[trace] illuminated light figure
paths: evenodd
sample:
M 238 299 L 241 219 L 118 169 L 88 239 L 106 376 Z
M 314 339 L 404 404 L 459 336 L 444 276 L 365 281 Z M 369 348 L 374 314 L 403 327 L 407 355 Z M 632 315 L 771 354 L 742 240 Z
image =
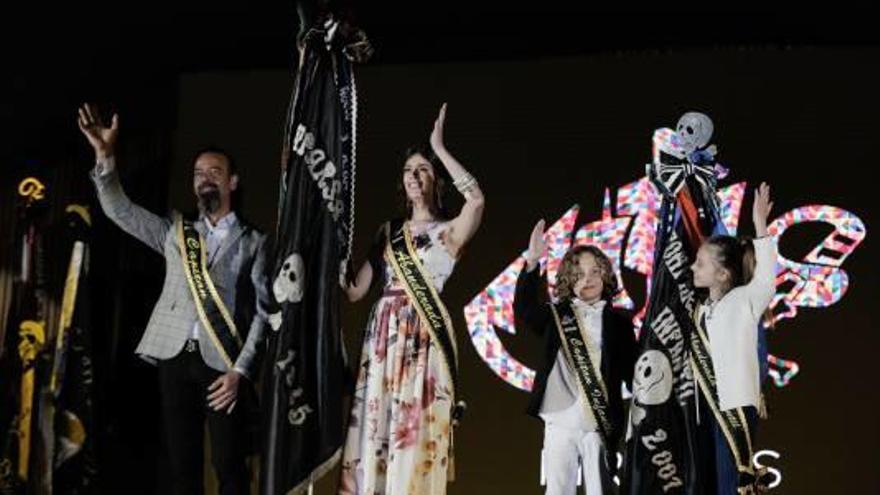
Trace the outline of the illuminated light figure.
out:
M 616 196 L 616 217 L 612 214 L 610 192 L 606 188 L 600 220 L 587 223 L 574 232 L 580 210 L 577 204 L 565 212 L 547 231 L 548 254 L 541 260 L 541 269 L 547 272 L 548 288 L 552 294 L 558 266 L 564 253 L 573 245 L 592 244 L 600 248 L 612 261 L 622 290 L 612 303 L 617 307 L 635 309 L 635 304 L 623 284 L 621 265 L 644 276 L 646 281 L 645 303 L 649 297 L 660 196 L 646 177 L 619 187 Z M 793 225 L 815 222 L 829 223 L 835 229 L 800 262 L 791 261 L 780 254 L 777 262 L 776 277 L 778 292 L 770 308 L 775 322 L 795 317 L 798 307 L 815 308 L 827 307 L 841 300 L 849 285 L 849 276 L 841 267 L 844 261 L 863 241 L 867 233 L 864 223 L 855 215 L 841 208 L 824 205 L 809 205 L 791 210 L 774 220 L 768 227 L 769 233 L 778 239 Z M 524 264 L 522 253 L 463 309 L 472 342 L 477 352 L 494 373 L 510 385 L 525 391 L 531 391 L 535 373 L 508 352 L 496 333 L 498 329 L 516 335 L 512 305 L 516 280 Z M 730 235 L 736 235 L 747 183 L 740 182 L 717 190 L 722 220 Z M 785 387 L 800 370 L 796 361 L 769 355 L 770 375 L 777 387 Z M 644 305 L 632 319 L 636 329 L 640 329 L 645 309 Z

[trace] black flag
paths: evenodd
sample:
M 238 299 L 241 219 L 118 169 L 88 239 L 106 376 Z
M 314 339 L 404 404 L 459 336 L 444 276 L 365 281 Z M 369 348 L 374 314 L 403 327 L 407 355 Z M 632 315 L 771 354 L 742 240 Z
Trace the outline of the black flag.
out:
M 670 129 L 658 129 L 654 136 L 654 161 L 648 169 L 650 179 L 662 195 L 655 249 L 651 291 L 639 343 L 640 351 L 633 378 L 633 402 L 630 415 L 623 493 L 635 495 L 658 494 L 703 494 L 705 486 L 714 492 L 714 471 L 699 464 L 709 452 L 703 451 L 705 430 L 698 430 L 696 418 L 697 391 L 689 361 L 689 340 L 694 331 L 693 314 L 696 302 L 690 267 L 703 240 L 724 226 L 719 219 L 715 188 L 716 181 L 714 163 L 706 159 L 712 155 L 705 152 L 687 154 L 677 141 L 675 132 Z
M 94 373 L 89 304 L 90 283 L 89 274 L 90 253 L 88 240 L 91 218 L 87 208 L 81 205 L 71 204 L 66 209 L 67 228 L 70 239 L 70 262 L 65 280 L 61 304 L 61 314 L 54 345 L 54 357 L 49 389 L 54 400 L 54 415 L 51 424 L 54 429 L 53 476 L 53 488 L 56 493 L 77 494 L 97 492 L 96 480 L 97 476 Z
M 271 281 L 275 304 L 269 320 L 272 327 L 264 377 L 265 429 L 261 490 L 265 494 L 298 493 L 338 463 L 343 439 L 343 395 L 346 370 L 339 312 L 339 276 L 350 264 L 355 174 L 356 93 L 351 61 L 364 61 L 371 51 L 363 33 L 331 15 L 323 14 L 312 19 L 300 6 L 299 66 L 284 133 L 282 161 L 283 165 L 276 250 Z

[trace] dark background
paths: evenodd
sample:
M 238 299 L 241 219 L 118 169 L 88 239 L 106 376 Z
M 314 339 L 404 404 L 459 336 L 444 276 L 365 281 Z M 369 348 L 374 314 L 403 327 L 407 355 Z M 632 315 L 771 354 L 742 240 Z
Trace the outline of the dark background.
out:
M 820 310 L 802 309 L 797 318 L 783 321 L 769 339 L 771 353 L 798 361 L 802 370 L 789 387 L 769 390 L 770 419 L 762 423 L 759 445 L 782 453 L 771 465 L 783 471 L 783 483 L 776 493 L 875 493 L 880 487 L 875 463 L 877 387 L 871 382 L 876 319 L 869 311 L 878 292 L 871 230 L 876 216 L 874 170 L 880 79 L 870 14 L 859 12 L 728 11 L 685 8 L 639 11 L 566 7 L 550 4 L 496 7 L 445 3 L 441 6 L 354 6 L 377 51 L 370 64 L 358 68 L 359 110 L 356 251 L 361 257 L 376 226 L 395 213 L 401 150 L 426 138 L 440 103 L 448 101 L 447 146 L 480 181 L 488 199 L 484 223 L 448 284 L 445 297 L 457 327 L 462 359 L 463 395 L 470 401 L 468 415 L 456 438 L 458 477 L 450 493 L 537 493 L 541 424 L 524 416 L 526 395 L 501 381 L 483 364 L 466 335 L 460 309 L 519 254 L 536 219 L 554 220 L 575 202 L 582 205 L 579 223 L 599 219 L 603 191 L 638 179 L 649 159 L 654 128 L 674 125 L 680 114 L 691 109 L 707 112 L 714 119 L 721 160 L 732 169 L 729 181 L 771 182 L 778 214 L 813 202 L 842 207 L 862 218 L 870 234 L 842 267 L 852 276 L 850 290 L 837 305 Z M 27 12 L 5 33 L 12 87 L 1 109 L 9 130 L 2 152 L 4 193 L 22 173 L 43 173 L 59 205 L 71 200 L 95 202 L 85 174 L 92 159 L 75 126 L 75 107 L 84 100 L 121 113 L 120 165 L 128 194 L 155 212 L 192 208 L 191 153 L 212 142 L 230 149 L 242 168 L 244 215 L 268 231 L 273 229 L 277 189 L 281 127 L 291 85 L 292 43 L 297 28 L 290 4 L 247 6 L 229 2 L 197 2 L 183 5 L 93 5 L 77 11 Z M 160 288 L 163 261 L 95 213 L 94 272 L 99 282 L 92 297 L 106 307 L 94 315 L 100 390 L 102 485 L 107 492 L 155 492 L 164 486 L 154 369 L 139 361 L 132 353 Z M 790 229 L 782 239 L 782 254 L 798 261 L 829 233 L 827 226 L 813 225 Z M 512 355 L 535 367 L 540 354 L 538 339 L 526 334 L 501 336 Z M 356 355 L 370 302 L 346 308 L 345 329 L 350 350 Z M 627 287 L 638 304 L 643 301 L 643 279 L 627 272 Z M 741 233 L 751 233 L 749 193 L 742 209 Z M 336 481 L 332 474 L 319 484 L 319 493 L 331 493 Z

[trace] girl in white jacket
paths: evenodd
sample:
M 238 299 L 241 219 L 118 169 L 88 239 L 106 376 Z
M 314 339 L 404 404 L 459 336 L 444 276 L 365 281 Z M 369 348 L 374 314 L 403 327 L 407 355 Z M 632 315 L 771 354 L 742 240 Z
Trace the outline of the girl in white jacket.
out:
M 710 417 L 714 418 L 715 461 L 718 495 L 750 493 L 757 481 L 751 465 L 752 445 L 758 408 L 761 400 L 760 369 L 757 352 L 759 323 L 775 294 L 775 267 L 777 248 L 775 240 L 767 234 L 767 221 L 772 205 L 769 186 L 763 182 L 754 194 L 753 217 L 757 237 L 751 242 L 728 236 L 714 236 L 702 245 L 692 266 L 695 287 L 708 290 L 708 295 L 695 313 L 697 332 L 691 339 L 692 365 L 704 404 L 710 406 Z M 752 247 L 755 256 L 746 256 Z

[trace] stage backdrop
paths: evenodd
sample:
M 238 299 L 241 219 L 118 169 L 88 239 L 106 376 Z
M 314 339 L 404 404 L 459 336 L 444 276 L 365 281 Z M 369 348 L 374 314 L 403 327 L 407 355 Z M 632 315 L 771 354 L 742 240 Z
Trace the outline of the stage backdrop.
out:
M 369 66 L 358 69 L 359 108 L 356 254 L 362 259 L 377 225 L 397 212 L 396 182 L 401 174 L 400 151 L 427 138 L 438 107 L 448 101 L 447 142 L 452 151 L 479 180 L 487 199 L 485 220 L 443 293 L 455 321 L 461 355 L 462 394 L 470 406 L 456 439 L 458 476 L 449 493 L 538 493 L 542 426 L 525 415 L 528 382 L 541 354 L 540 339 L 523 331 L 510 333 L 513 323 L 505 309 L 512 285 L 502 274 L 526 247 L 529 231 L 540 217 L 552 224 L 562 218 L 559 244 L 604 233 L 603 245 L 619 263 L 630 304 L 636 311 L 644 305 L 646 272 L 651 253 L 650 190 L 638 183 L 650 158 L 653 129 L 673 125 L 684 111 L 699 110 L 713 117 L 720 161 L 729 168 L 726 219 L 750 235 L 752 190 L 762 179 L 772 184 L 785 280 L 775 310 L 778 320 L 768 339 L 775 372 L 767 384 L 770 419 L 761 423 L 757 449 L 768 449 L 758 460 L 777 471 L 777 494 L 880 492 L 876 463 L 878 387 L 873 370 L 880 341 L 874 310 L 878 293 L 876 233 L 870 232 L 878 216 L 876 172 L 880 106 L 879 51 L 847 49 L 768 49 L 746 48 L 662 53 L 621 53 L 584 57 L 495 63 Z M 266 230 L 274 229 L 282 122 L 293 78 L 285 72 L 192 73 L 181 78 L 171 196 L 172 205 L 192 205 L 190 153 L 211 142 L 228 148 L 241 164 L 245 215 Z M 345 308 L 346 341 L 355 360 L 372 300 Z M 317 493 L 331 494 L 336 485 L 335 473 L 319 483 Z M 494 280 L 495 298 L 480 293 Z M 603 213 L 606 189 L 610 198 Z

